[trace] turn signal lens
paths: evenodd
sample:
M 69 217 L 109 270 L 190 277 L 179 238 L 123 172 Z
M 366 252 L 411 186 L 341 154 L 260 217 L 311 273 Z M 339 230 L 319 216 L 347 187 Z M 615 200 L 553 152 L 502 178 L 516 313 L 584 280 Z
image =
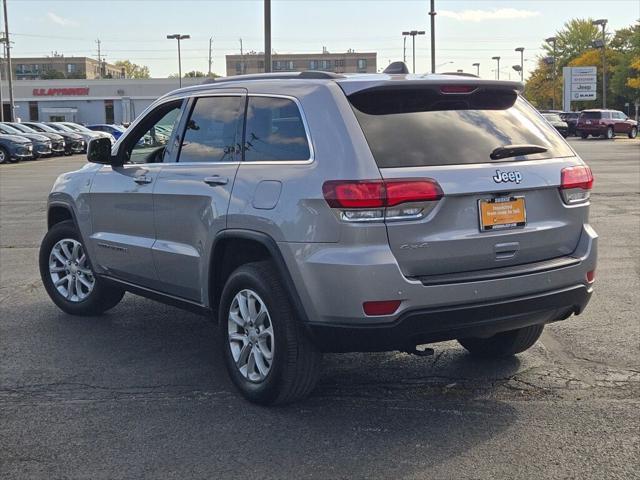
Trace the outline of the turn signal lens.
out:
M 389 300 L 385 301 L 369 301 L 363 303 L 363 307 L 364 313 L 368 316 L 372 316 L 389 315 L 395 313 L 400 305 L 401 301 L 399 300 Z

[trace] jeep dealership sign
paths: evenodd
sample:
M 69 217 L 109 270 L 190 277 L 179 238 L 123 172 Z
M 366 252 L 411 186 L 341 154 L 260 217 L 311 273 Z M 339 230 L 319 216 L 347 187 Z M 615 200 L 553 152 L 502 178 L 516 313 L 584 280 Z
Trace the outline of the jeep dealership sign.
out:
M 570 103 L 573 101 L 580 101 L 595 100 L 597 97 L 597 67 L 593 66 L 587 67 L 563 67 L 563 111 L 570 111 Z

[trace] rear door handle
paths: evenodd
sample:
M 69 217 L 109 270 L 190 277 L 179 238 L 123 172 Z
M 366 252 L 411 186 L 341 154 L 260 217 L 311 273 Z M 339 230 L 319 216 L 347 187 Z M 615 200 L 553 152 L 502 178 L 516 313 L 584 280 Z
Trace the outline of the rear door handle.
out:
M 138 184 L 148 184 L 152 182 L 152 178 L 145 175 L 141 175 L 134 178 L 134 182 L 135 182 Z
M 205 177 L 203 180 L 205 183 L 211 186 L 226 185 L 228 182 L 228 178 L 219 176 L 218 175 L 214 175 L 214 176 Z

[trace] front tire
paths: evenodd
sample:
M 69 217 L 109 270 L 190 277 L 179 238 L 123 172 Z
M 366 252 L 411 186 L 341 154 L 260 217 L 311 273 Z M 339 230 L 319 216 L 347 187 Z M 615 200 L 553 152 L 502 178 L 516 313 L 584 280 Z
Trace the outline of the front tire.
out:
M 487 338 L 470 338 L 458 339 L 459 343 L 474 356 L 485 358 L 503 358 L 512 356 L 525 351 L 536 343 L 543 331 L 545 325 L 534 325 L 514 330 L 503 332 Z
M 608 127 L 605 134 L 605 138 L 609 140 L 613 139 L 614 137 L 614 131 L 613 127 Z
M 9 163 L 11 159 L 9 152 L 4 147 L 0 147 L 0 164 L 7 163 Z
M 46 290 L 53 302 L 64 312 L 74 315 L 98 315 L 116 306 L 122 298 L 125 292 L 120 288 L 94 275 L 93 271 L 80 236 L 72 221 L 64 221 L 53 226 L 46 234 L 41 245 L 39 255 L 39 264 L 41 277 Z
M 581 132 L 583 133 L 579 133 L 580 137 L 583 139 L 587 139 L 589 136 L 589 134 L 587 133 Z
M 313 390 L 319 377 L 322 354 L 306 335 L 300 320 L 296 316 L 287 292 L 271 262 L 257 262 L 241 266 L 230 275 L 222 293 L 219 311 L 219 342 L 230 378 L 245 398 L 252 402 L 265 405 L 286 404 L 303 398 Z
M 637 136 L 638 130 L 635 126 L 629 131 L 628 136 L 631 139 L 635 139 Z

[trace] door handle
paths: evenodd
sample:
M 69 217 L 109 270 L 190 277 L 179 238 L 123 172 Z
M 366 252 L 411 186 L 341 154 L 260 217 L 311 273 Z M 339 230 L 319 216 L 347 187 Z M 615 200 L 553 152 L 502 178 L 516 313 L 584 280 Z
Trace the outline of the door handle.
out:
M 134 177 L 134 182 L 138 184 L 148 184 L 152 182 L 152 178 L 145 175 L 139 175 L 141 176 Z
M 214 176 L 205 177 L 203 180 L 205 183 L 211 186 L 226 185 L 228 182 L 228 178 L 219 176 L 218 175 L 214 175 Z

